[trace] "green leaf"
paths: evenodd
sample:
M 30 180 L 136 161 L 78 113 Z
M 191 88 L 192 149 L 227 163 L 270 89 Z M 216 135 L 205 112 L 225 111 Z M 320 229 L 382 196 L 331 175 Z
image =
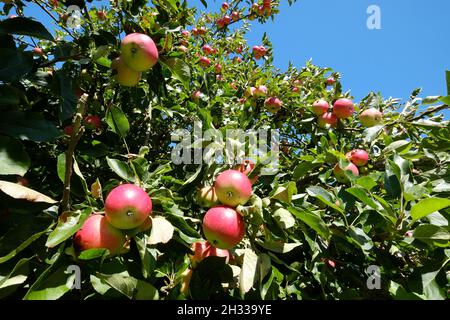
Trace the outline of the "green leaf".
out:
M 170 222 L 168 221 L 163 217 L 162 217 L 157 216 L 152 218 L 152 225 L 151 232 L 150 236 L 148 240 L 148 244 L 154 245 L 155 244 L 162 243 L 166 243 L 171 240 L 173 236 L 174 228 Z
M 395 141 L 387 146 L 383 151 L 384 154 L 387 154 L 393 151 L 397 151 L 399 153 L 403 151 L 403 152 L 407 152 L 411 147 L 412 146 L 412 142 L 411 141 L 401 140 L 397 140 L 399 141 Z
M 440 198 L 429 198 L 421 201 L 416 204 L 411 208 L 411 212 L 410 213 L 412 218 L 415 220 L 421 219 L 429 214 L 440 210 L 450 206 L 450 199 Z
M 138 234 L 140 235 L 135 235 L 134 238 L 141 259 L 142 267 L 142 274 L 144 278 L 148 278 L 152 273 L 156 265 L 156 260 L 154 256 L 150 250 L 152 250 L 151 249 L 147 247 L 148 240 L 148 236 L 144 234 Z
M 327 191 L 321 187 L 317 186 L 314 186 L 307 188 L 307 194 L 318 199 L 324 203 L 325 204 L 338 211 L 339 212 L 344 213 L 344 210 L 340 207 L 335 204 L 333 200 L 333 196 Z
M 110 275 L 98 273 L 96 276 L 102 280 L 107 284 L 124 295 L 129 299 L 142 300 L 157 300 L 159 296 L 157 289 L 151 284 L 135 278 L 130 276 L 125 272 L 124 273 L 114 274 Z
M 53 37 L 50 33 L 41 23 L 31 19 L 32 18 L 18 17 L 12 19 L 7 19 L 0 21 L 0 33 L 6 33 L 19 35 L 23 35 L 45 40 L 54 41 Z
M 166 212 L 166 219 L 174 226 L 180 231 L 187 235 L 187 236 L 196 238 L 200 239 L 201 237 L 199 233 L 187 223 L 185 219 L 181 216 L 178 216 L 169 212 Z
M 379 125 L 377 126 L 371 127 L 364 130 L 363 134 L 364 138 L 363 139 L 366 143 L 370 143 L 376 139 L 384 127 L 383 125 Z
M 369 176 L 364 176 L 358 179 L 354 182 L 358 185 L 369 191 L 374 187 L 377 185 L 377 184 L 374 179 Z
M 250 290 L 257 279 L 257 273 L 258 257 L 253 250 L 248 248 L 249 249 L 245 249 L 244 254 L 243 263 L 240 276 L 240 283 L 239 288 L 240 286 L 241 295 L 243 295 Z
M 420 225 L 414 230 L 413 237 L 420 240 L 439 240 L 446 241 L 446 242 L 450 241 L 450 232 L 443 227 L 433 225 L 429 224 L 423 224 L 421 225 Z
M 113 132 L 117 134 L 122 137 L 125 137 L 130 129 L 129 122 L 126 116 L 123 112 L 121 108 L 117 106 L 112 106 L 107 113 L 106 118 L 106 122 Z
M 384 209 L 380 204 L 370 197 L 367 191 L 361 188 L 357 187 L 350 187 L 352 188 L 347 188 L 346 191 L 352 195 L 365 204 L 378 211 L 384 211 Z
M 79 230 L 87 218 L 92 212 L 92 208 L 87 208 L 83 210 L 79 210 L 72 212 L 65 212 L 59 217 L 57 226 L 48 237 L 45 245 L 50 248 L 54 247 L 61 243 L 69 238 Z
M 59 113 L 59 118 L 62 122 L 72 117 L 75 113 L 77 102 L 78 101 L 74 91 L 74 80 L 68 75 L 64 69 L 60 69 L 55 74 L 53 83 L 54 87 L 54 91 L 58 94 L 60 98 Z
M 31 71 L 33 67 L 33 57 L 31 52 L 22 52 L 17 50 L 11 49 L 0 49 L 0 81 L 9 82 L 18 81 L 23 76 Z M 9 20 L 14 20 L 12 19 L 6 19 Z
M 322 238 L 328 239 L 330 235 L 330 231 L 328 227 L 325 223 L 320 216 L 314 213 L 301 209 L 297 207 L 290 207 L 289 210 L 292 214 L 318 233 Z
M 287 210 L 283 208 L 277 208 L 273 214 L 273 217 L 283 229 L 288 229 L 294 226 L 295 224 L 295 220 L 291 213 Z
M 16 138 L 23 140 L 29 140 L 39 142 L 48 142 L 62 135 L 61 133 L 52 122 L 45 120 L 41 114 L 33 112 L 26 112 L 15 111 L 3 113 L 0 122 L 0 131 Z
M 105 257 L 105 258 L 109 256 L 109 250 L 104 248 L 99 248 L 97 249 L 90 249 L 84 250 L 79 254 L 78 259 L 81 260 L 86 261 L 100 258 Z
M 161 60 L 169 69 L 172 73 L 173 77 L 174 78 L 182 82 L 182 83 L 186 89 L 189 89 L 189 85 L 191 77 L 191 73 L 190 70 L 189 65 L 182 60 L 177 58 L 170 58 L 165 60 Z
M 289 203 L 292 201 L 292 196 L 297 193 L 297 190 L 296 183 L 292 181 L 290 181 L 276 187 L 270 194 L 271 199 L 276 199 L 284 202 Z
M 38 283 L 36 286 L 32 286 L 24 298 L 24 300 L 56 300 L 60 298 L 70 290 L 75 280 L 75 273 L 69 275 L 66 270 L 66 267 L 60 267 L 53 273 L 47 277 L 42 279 L 38 279 Z
M 28 155 L 25 151 L 23 146 L 19 140 L 13 139 L 9 137 L 0 135 L 0 175 L 18 175 L 23 176 L 28 170 L 30 166 L 30 159 Z
M 301 243 L 288 243 L 281 241 L 268 241 L 262 242 L 257 242 L 264 248 L 271 251 L 278 253 L 286 253 L 291 251 L 297 247 L 301 245 Z
M 27 279 L 29 270 L 28 264 L 34 257 L 28 258 L 23 258 L 18 261 L 14 266 L 12 270 L 8 270 L 8 273 L 4 276 L 0 274 L 0 290 L 10 286 L 15 286 L 23 283 Z M 8 265 L 3 265 L 6 266 Z M 1 292 L 0 295 L 1 297 Z
M 66 155 L 64 152 L 57 157 L 57 172 L 58 176 L 63 183 L 65 182 L 66 163 Z
M 315 168 L 321 165 L 317 163 L 305 162 L 301 162 L 295 167 L 293 175 L 293 179 L 296 180 L 297 180 L 303 177 L 309 173 Z
M 125 162 L 119 160 L 108 158 L 106 158 L 108 166 L 119 176 L 124 179 L 130 182 L 135 182 L 135 176 L 132 170 L 129 165 Z

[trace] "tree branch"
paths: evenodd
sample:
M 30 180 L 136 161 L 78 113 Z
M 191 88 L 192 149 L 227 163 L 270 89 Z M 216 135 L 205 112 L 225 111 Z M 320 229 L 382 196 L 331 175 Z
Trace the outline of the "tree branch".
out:
M 449 106 L 444 104 L 436 107 L 424 112 L 410 120 L 412 121 L 416 121 L 425 117 L 426 116 L 430 115 L 445 109 L 449 108 Z

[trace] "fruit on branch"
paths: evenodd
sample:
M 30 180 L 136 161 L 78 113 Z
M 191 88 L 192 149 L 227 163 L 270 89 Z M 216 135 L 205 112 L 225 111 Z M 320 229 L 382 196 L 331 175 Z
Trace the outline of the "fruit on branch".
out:
M 245 234 L 245 223 L 241 215 L 232 208 L 225 206 L 217 206 L 208 210 L 203 219 L 203 231 L 206 238 L 213 246 L 222 249 L 230 249 L 236 246 L 243 238 Z
M 228 26 L 231 22 L 231 17 L 229 15 L 225 15 L 222 19 L 222 22 L 224 26 Z
M 140 72 L 148 70 L 156 64 L 158 60 L 158 51 L 156 46 L 153 40 L 148 36 L 144 34 L 138 33 L 133 33 L 124 37 L 121 43 L 121 57 L 128 67 L 136 71 L 140 71 Z
M 215 63 L 214 69 L 216 74 L 220 74 L 222 71 L 222 67 L 221 65 L 217 63 L 216 65 Z
M 33 48 L 33 54 L 37 56 L 44 56 L 44 52 L 42 48 L 38 47 L 34 47 L 36 48 Z
M 229 9 L 229 4 L 227 2 L 223 2 L 221 6 L 221 10 L 226 11 Z
M 181 33 L 183 37 L 187 39 L 190 38 L 190 32 L 187 30 L 183 30 Z M 195 28 L 197 31 L 195 32 L 197 32 L 199 31 Z
M 282 102 L 279 98 L 275 97 L 271 97 L 265 100 L 265 106 L 268 111 L 274 114 L 278 112 L 280 110 L 282 106 Z
M 208 55 L 216 53 L 215 52 L 215 50 L 209 45 L 205 45 L 202 48 L 202 52 L 203 50 L 204 54 Z
M 356 149 L 351 151 L 346 154 L 346 158 L 351 161 L 351 162 L 357 166 L 364 166 L 368 163 L 369 157 L 368 153 L 364 150 L 358 149 Z
M 141 78 L 141 72 L 137 71 L 134 70 L 128 67 L 124 62 L 121 57 L 119 57 L 112 61 L 111 68 L 117 72 L 114 76 L 115 79 L 120 85 L 132 87 L 132 86 L 136 86 Z
M 267 49 L 263 46 L 253 46 L 252 49 L 253 55 L 256 60 L 258 60 L 265 56 L 267 52 Z
M 251 182 L 247 176 L 240 171 L 230 169 L 232 170 L 227 170 L 219 174 L 216 179 L 214 185 L 219 201 L 223 204 L 228 205 L 234 207 L 238 205 L 244 205 L 250 198 L 252 194 L 252 186 Z
M 97 11 L 97 18 L 100 20 L 105 20 L 107 16 L 105 11 L 103 10 L 99 10 L 101 11 Z
M 244 162 L 243 163 L 238 165 L 233 168 L 235 170 L 237 170 L 248 176 L 249 176 L 255 167 L 255 163 L 253 161 L 249 160 L 244 160 Z M 254 177 L 250 179 L 250 181 L 252 184 L 256 183 L 259 178 L 258 176 L 254 176 Z
M 342 98 L 337 100 L 336 100 L 333 106 L 333 112 L 337 117 L 342 119 L 351 117 L 354 112 L 354 106 L 352 100 L 346 98 Z
M 233 59 L 233 63 L 238 64 L 242 62 L 242 58 L 237 56 L 238 57 L 234 57 Z
M 64 134 L 71 136 L 73 131 L 73 126 L 71 125 L 67 125 L 69 126 L 65 126 L 63 130 L 64 132 Z
M 359 119 L 362 126 L 367 127 L 372 127 L 382 122 L 383 116 L 382 112 L 376 109 L 372 108 L 365 110 L 360 114 Z
M 327 123 L 328 124 L 332 127 L 334 127 L 337 125 L 338 119 L 334 113 L 332 112 L 327 112 L 318 117 L 318 125 L 321 127 L 325 127 Z
M 211 256 L 224 257 L 225 259 L 225 263 L 228 263 L 230 259 L 230 254 L 228 250 L 217 248 L 213 246 L 210 242 L 206 241 L 200 241 L 192 244 L 191 249 L 194 253 L 194 255 L 190 255 L 191 265 L 195 268 L 197 264 L 206 258 Z
M 203 57 L 200 58 L 199 63 L 201 66 L 205 68 L 210 66 L 211 62 L 209 58 L 203 56 Z
M 268 88 L 264 85 L 259 85 L 254 91 L 254 96 L 259 97 L 263 97 L 267 96 L 268 92 Z
M 181 45 L 178 47 L 179 51 L 180 51 L 184 53 L 187 53 L 188 52 L 188 48 L 186 46 L 182 45 Z
M 111 256 L 124 253 L 127 251 L 125 247 L 126 238 L 123 232 L 110 224 L 107 220 L 105 216 L 98 214 L 94 214 L 87 218 L 80 229 L 76 233 L 73 239 L 75 248 L 79 251 L 90 249 L 97 249 L 104 248 L 109 250 Z
M 206 207 L 209 208 L 214 206 L 218 204 L 219 200 L 217 196 L 215 188 L 212 186 L 206 186 L 202 188 L 201 188 L 197 193 L 196 199 L 198 204 L 202 207 Z
M 202 95 L 201 91 L 197 90 L 193 92 L 191 96 L 192 100 L 197 103 L 199 102 Z
M 231 19 L 234 21 L 235 21 L 239 20 L 240 14 L 239 16 L 239 12 L 235 11 L 233 11 L 231 15 Z
M 132 229 L 141 225 L 152 212 L 152 203 L 151 199 L 145 191 L 139 187 L 133 184 L 123 184 L 110 191 L 105 202 L 105 215 L 109 222 L 115 227 L 121 229 Z
M 97 131 L 101 130 L 102 126 L 101 120 L 99 116 L 95 115 L 89 115 L 85 117 L 83 122 L 84 122 L 85 127 L 90 130 L 94 130 Z
M 335 77 L 329 77 L 326 79 L 326 84 L 329 86 L 331 86 L 337 81 L 333 78 Z
M 314 114 L 319 116 L 322 115 L 328 111 L 329 107 L 329 106 L 328 102 L 322 99 L 320 99 L 313 103 L 312 107 L 312 111 Z
M 352 173 L 356 176 L 359 176 L 359 171 L 357 167 L 357 166 L 352 163 L 349 163 L 346 167 L 342 169 L 339 165 L 340 164 L 336 164 L 333 169 L 333 173 L 337 181 L 341 182 L 342 183 L 346 183 L 349 181 L 345 173 L 345 171 L 348 171 Z

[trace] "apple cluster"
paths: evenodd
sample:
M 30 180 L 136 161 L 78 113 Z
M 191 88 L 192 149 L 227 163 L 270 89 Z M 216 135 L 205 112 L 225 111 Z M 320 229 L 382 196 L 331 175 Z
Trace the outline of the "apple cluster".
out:
M 134 234 L 148 230 L 151 226 L 152 201 L 148 194 L 141 188 L 133 184 L 123 184 L 110 191 L 105 201 L 104 211 L 104 215 L 98 213 L 94 214 L 87 218 L 80 229 L 78 230 L 73 239 L 75 248 L 79 251 L 90 249 L 97 249 L 101 248 L 108 249 L 111 256 L 127 252 L 127 234 Z
M 264 85 L 260 85 L 257 87 L 250 87 L 246 90 L 244 94 L 245 98 L 243 98 L 239 99 L 240 103 L 245 103 L 246 99 L 253 98 L 257 99 L 259 98 L 263 98 L 267 97 L 268 93 L 268 88 Z M 266 98 L 264 102 L 264 105 L 267 110 L 268 111 L 273 114 L 277 113 L 281 108 L 283 104 L 283 103 L 278 97 L 272 96 L 267 98 Z
M 334 177 L 335 175 L 336 180 L 342 183 L 347 183 L 348 179 L 345 174 L 345 171 L 351 171 L 355 176 L 359 176 L 359 171 L 358 167 L 364 166 L 368 163 L 369 159 L 369 154 L 365 150 L 359 149 L 354 149 L 346 154 L 346 158 L 351 162 L 344 168 L 341 168 L 338 163 L 334 166 L 333 171 Z
M 147 35 L 139 33 L 133 33 L 123 37 L 121 44 L 121 54 L 111 63 L 111 68 L 116 71 L 115 78 L 118 83 L 124 86 L 133 86 L 137 85 L 142 76 L 142 72 L 149 70 L 158 62 L 158 50 L 153 40 Z

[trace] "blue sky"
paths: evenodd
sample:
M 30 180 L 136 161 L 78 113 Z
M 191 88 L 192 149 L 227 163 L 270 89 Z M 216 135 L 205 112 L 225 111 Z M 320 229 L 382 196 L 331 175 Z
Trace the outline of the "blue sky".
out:
M 385 97 L 407 98 L 413 89 L 423 87 L 423 96 L 432 95 L 446 95 L 445 70 L 450 70 L 450 25 L 448 21 L 450 10 L 450 0 L 442 0 L 299 0 L 290 8 L 286 1 L 282 0 L 281 12 L 274 21 L 263 25 L 253 20 L 251 33 L 247 37 L 250 45 L 259 44 L 264 32 L 268 34 L 274 46 L 274 64 L 284 70 L 290 61 L 300 68 L 310 58 L 317 65 L 330 67 L 341 73 L 344 90 L 351 90 L 357 101 L 371 91 L 379 91 Z M 378 5 L 381 10 L 381 30 L 369 30 L 365 24 L 369 16 L 366 11 L 369 5 Z M 205 10 L 200 0 L 188 0 L 189 5 Z M 209 9 L 217 8 L 222 4 L 221 0 L 214 1 L 208 0 Z M 36 15 L 35 10 L 31 10 L 31 15 Z

